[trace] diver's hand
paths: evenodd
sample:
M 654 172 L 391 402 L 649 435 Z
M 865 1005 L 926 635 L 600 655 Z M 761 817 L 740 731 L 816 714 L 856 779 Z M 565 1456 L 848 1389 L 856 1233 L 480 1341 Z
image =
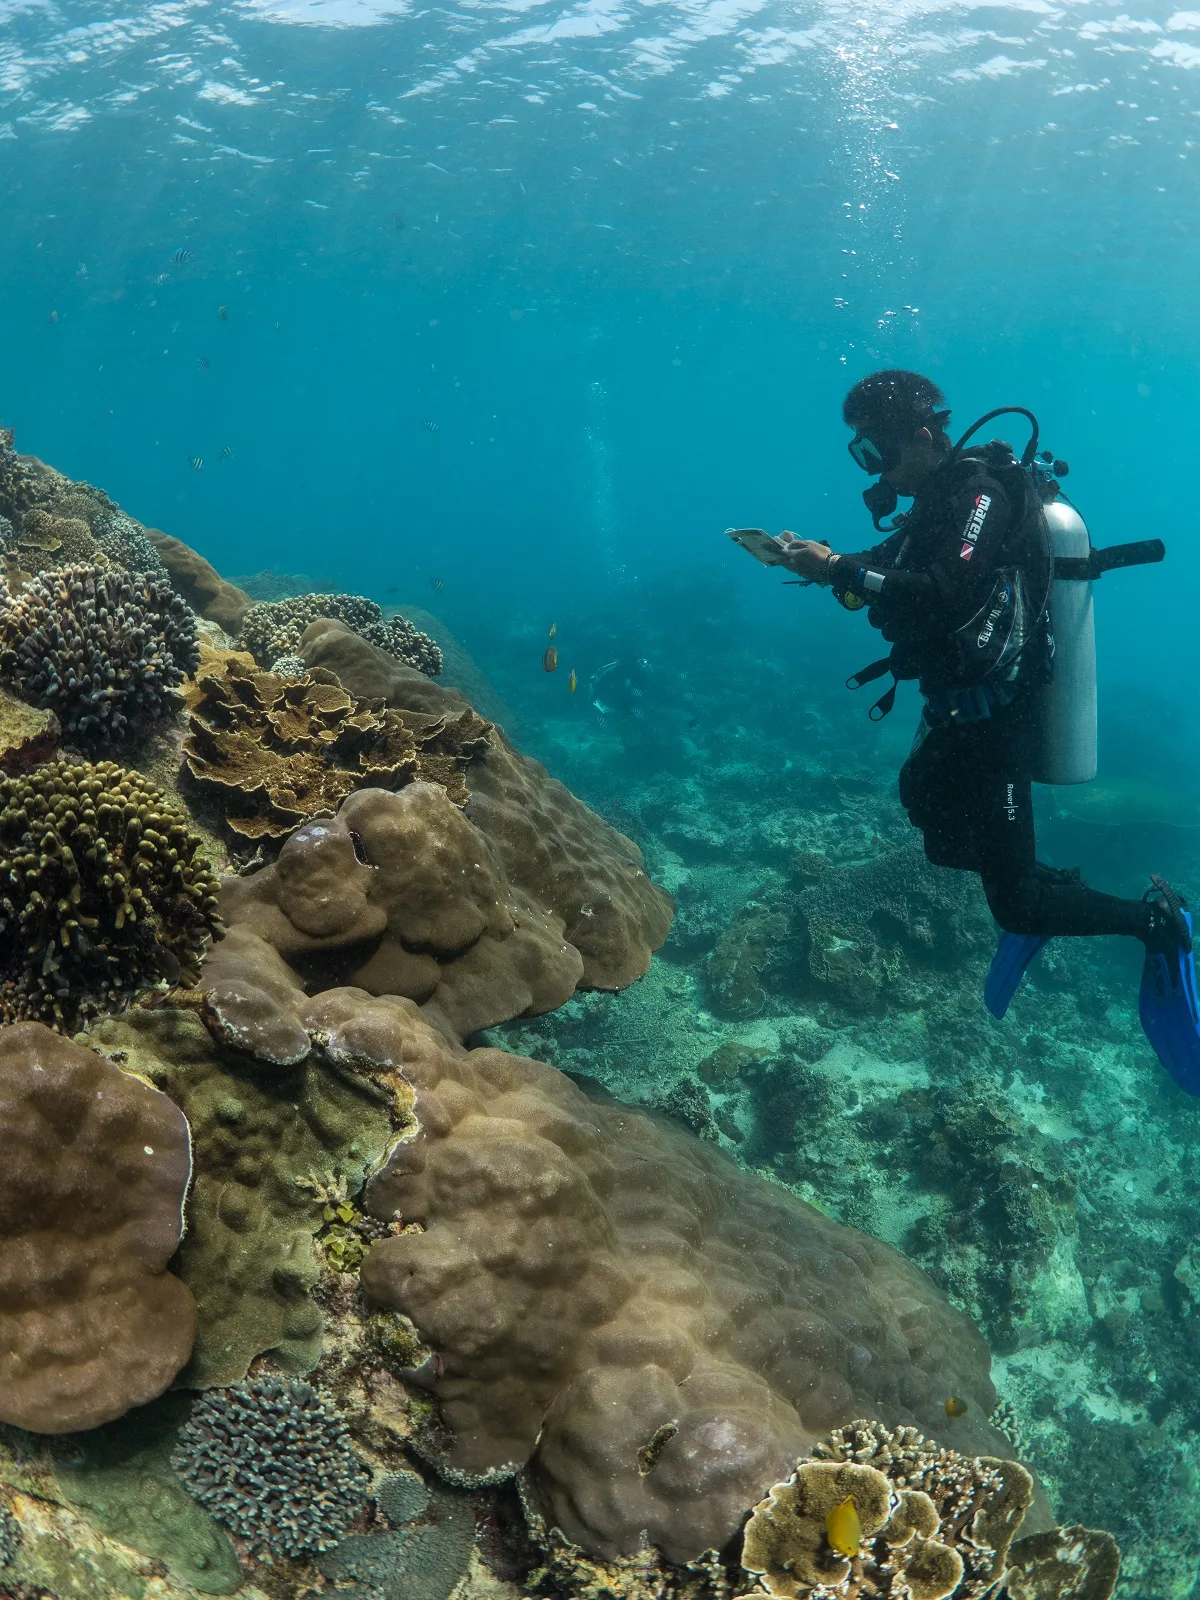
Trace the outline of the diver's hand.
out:
M 785 530 L 779 535 L 783 548 L 782 564 L 800 576 L 824 586 L 832 581 L 832 565 L 837 559 L 836 554 L 826 545 L 815 541 L 799 538 Z

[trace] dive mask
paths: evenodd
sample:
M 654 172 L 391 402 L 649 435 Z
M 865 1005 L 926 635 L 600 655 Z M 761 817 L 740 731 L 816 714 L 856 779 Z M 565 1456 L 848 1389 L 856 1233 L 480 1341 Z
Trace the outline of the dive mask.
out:
M 848 453 L 859 468 L 870 475 L 878 475 L 895 463 L 898 454 L 894 445 L 886 444 L 882 446 L 860 429 L 848 444 Z

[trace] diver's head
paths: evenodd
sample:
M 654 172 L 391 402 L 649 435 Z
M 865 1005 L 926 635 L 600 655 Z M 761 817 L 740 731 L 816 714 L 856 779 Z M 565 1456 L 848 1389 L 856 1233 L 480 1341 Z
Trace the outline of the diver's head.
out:
M 952 447 L 945 425 L 950 416 L 942 393 L 933 381 L 917 373 L 901 369 L 887 369 L 865 376 L 849 391 L 842 406 L 845 423 L 856 430 L 848 449 L 856 464 L 903 495 L 913 495 L 942 463 Z

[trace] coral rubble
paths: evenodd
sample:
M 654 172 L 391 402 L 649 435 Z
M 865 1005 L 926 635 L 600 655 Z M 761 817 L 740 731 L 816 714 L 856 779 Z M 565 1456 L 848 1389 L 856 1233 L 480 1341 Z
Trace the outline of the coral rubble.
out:
M 189 773 L 217 794 L 231 830 L 245 838 L 283 838 L 315 815 L 333 814 L 352 791 L 365 787 L 395 789 L 418 778 L 441 784 L 455 803 L 463 806 L 470 797 L 463 777 L 468 765 L 487 751 L 490 726 L 468 710 L 451 717 L 400 712 L 350 695 L 330 672 L 301 665 L 299 678 L 254 668 L 242 655 L 230 654 L 209 659 L 190 695 L 190 733 L 182 748 Z
M 179 707 L 179 687 L 200 662 L 195 617 L 190 608 L 162 580 L 109 568 L 74 566 L 48 572 L 15 596 L 0 591 L 0 671 L 22 696 L 55 712 L 67 737 L 91 747 L 116 742 L 143 731 Z
M 370 1476 L 352 1450 L 345 1421 L 307 1382 L 264 1375 L 232 1388 L 207 1390 L 195 1403 L 180 1433 L 173 1463 L 191 1493 L 227 1527 L 254 1548 L 289 1558 L 334 1548 L 363 1503 Z
M 180 1280 L 165 1270 L 183 1232 L 183 1204 L 192 1166 L 188 1122 L 168 1096 L 35 1022 L 0 1029 L 0 1419 L 45 1434 L 97 1426 L 162 1393 L 189 1357 L 196 1328 L 194 1297 Z
M 220 930 L 217 881 L 185 816 L 168 803 L 160 790 L 138 773 L 107 762 L 91 765 L 58 761 L 24 776 L 0 778 L 0 1018 L 38 1018 L 68 1031 L 83 1017 L 105 1008 L 118 1008 L 140 991 L 163 980 L 192 976 L 207 944 Z
M 280 656 L 297 655 L 305 628 L 319 619 L 337 619 L 399 661 L 427 675 L 436 677 L 442 669 L 442 654 L 435 642 L 400 615 L 385 619 L 379 605 L 363 596 L 344 594 L 308 594 L 282 600 L 254 602 L 242 617 L 239 642 L 252 652 L 259 664 L 270 667 Z

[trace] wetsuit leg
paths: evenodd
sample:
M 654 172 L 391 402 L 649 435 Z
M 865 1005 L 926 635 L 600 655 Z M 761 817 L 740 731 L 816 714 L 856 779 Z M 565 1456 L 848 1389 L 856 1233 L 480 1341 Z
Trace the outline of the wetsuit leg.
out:
M 1122 934 L 1145 939 L 1153 913 L 1146 902 L 1109 896 L 1087 886 L 1077 874 L 1046 868 L 1037 862 L 1031 791 L 1031 727 L 1020 703 L 979 722 L 946 725 L 933 730 L 903 769 L 901 797 L 914 823 L 924 830 L 927 856 L 939 864 L 967 867 L 979 873 L 993 916 L 1006 932 L 1047 936 Z

